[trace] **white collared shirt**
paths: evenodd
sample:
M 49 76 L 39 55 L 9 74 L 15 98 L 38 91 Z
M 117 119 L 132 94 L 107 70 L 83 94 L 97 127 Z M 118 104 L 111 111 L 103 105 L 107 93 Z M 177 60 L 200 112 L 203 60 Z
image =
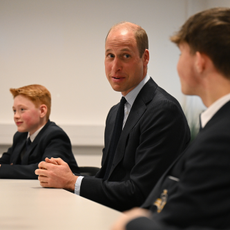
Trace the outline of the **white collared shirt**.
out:
M 31 135 L 30 135 L 28 131 L 28 134 L 27 139 L 30 138 L 31 142 L 32 143 L 38 134 L 44 126 L 41 127 L 41 128 L 36 131 Z
M 201 115 L 201 126 L 203 129 L 208 122 L 221 107 L 229 101 L 230 101 L 230 94 L 227 94 L 216 101 L 204 111 Z
M 28 131 L 26 142 L 26 146 L 29 142 L 27 142 L 29 138 L 30 139 L 30 143 L 32 143 L 38 134 L 44 126 L 43 126 L 40 128 L 31 135 L 30 134 Z M 21 152 L 21 159 L 22 159 L 25 153 L 25 150 Z
M 149 74 L 148 76 L 147 74 L 146 77 L 131 91 L 125 96 L 125 98 L 127 102 L 125 103 L 124 110 L 124 114 L 123 127 L 124 127 L 133 104 L 136 98 L 140 91 L 143 87 L 148 81 L 150 78 Z

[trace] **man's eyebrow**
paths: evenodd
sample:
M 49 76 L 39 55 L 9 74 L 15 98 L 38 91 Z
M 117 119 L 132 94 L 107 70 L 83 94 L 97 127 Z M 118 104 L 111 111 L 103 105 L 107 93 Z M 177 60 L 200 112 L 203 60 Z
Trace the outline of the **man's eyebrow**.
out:
M 106 52 L 111 52 L 111 49 L 107 49 L 107 50 L 104 51 Z
M 119 51 L 122 52 L 127 51 L 125 52 L 130 51 L 128 52 L 132 51 L 128 48 L 124 48 Z M 107 53 L 108 52 L 112 52 L 112 49 L 107 49 L 105 52 Z

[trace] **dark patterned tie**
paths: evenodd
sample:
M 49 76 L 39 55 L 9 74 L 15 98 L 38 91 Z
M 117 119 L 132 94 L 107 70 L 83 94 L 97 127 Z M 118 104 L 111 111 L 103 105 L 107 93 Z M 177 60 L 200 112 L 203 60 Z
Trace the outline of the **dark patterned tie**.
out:
M 108 159 L 106 167 L 106 171 L 104 176 L 104 180 L 108 179 L 108 178 L 112 164 L 115 153 L 117 146 L 117 144 L 119 140 L 122 130 L 124 115 L 124 105 L 126 102 L 126 101 L 125 97 L 122 97 L 120 101 L 120 103 L 116 117 L 113 133 L 110 145 L 110 148 L 108 154 Z

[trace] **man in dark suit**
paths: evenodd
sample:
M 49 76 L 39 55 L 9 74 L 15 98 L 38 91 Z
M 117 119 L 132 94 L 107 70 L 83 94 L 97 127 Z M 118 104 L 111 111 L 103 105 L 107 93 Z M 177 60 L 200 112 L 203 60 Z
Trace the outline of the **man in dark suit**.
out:
M 65 132 L 53 122 L 49 121 L 49 118 L 51 106 L 51 96 L 49 91 L 44 86 L 38 85 L 30 85 L 15 89 L 9 89 L 13 95 L 14 99 L 13 112 L 14 110 L 14 119 L 18 129 L 13 138 L 13 145 L 4 153 L 0 159 L 0 178 L 19 179 L 38 179 L 34 172 L 38 167 L 38 163 L 48 157 L 62 157 L 68 163 L 71 170 L 76 173 L 79 173 L 79 169 L 76 162 L 71 149 L 71 144 L 69 138 Z
M 125 104 L 120 107 L 120 103 L 111 108 L 106 120 L 105 137 L 105 146 L 103 150 L 102 164 L 101 168 L 95 177 L 78 177 L 71 174 L 67 169 L 61 159 L 47 159 L 39 164 L 39 169 L 35 171 L 43 187 L 62 187 L 89 199 L 121 211 L 137 206 L 142 204 L 159 178 L 171 163 L 184 149 L 190 141 L 190 133 L 185 116 L 177 100 L 170 95 L 156 84 L 151 77 L 147 76 L 147 66 L 149 61 L 148 40 L 146 32 L 139 26 L 128 22 L 124 22 L 112 27 L 107 36 L 105 46 L 105 70 L 107 78 L 114 90 L 120 92 L 125 99 Z M 120 109 L 124 109 L 122 121 L 123 129 L 119 138 L 118 144 L 114 147 L 114 132 L 118 126 L 115 120 Z
M 123 229 L 132 230 L 143 229 L 141 230 L 156 229 L 210 229 L 230 229 L 230 198 L 229 200 L 230 189 L 230 120 L 230 8 L 214 8 L 196 14 L 190 17 L 176 34 L 170 39 L 178 45 L 181 52 L 177 67 L 181 83 L 182 92 L 187 95 L 199 95 L 207 108 L 207 110 L 201 114 L 201 129 L 196 138 L 184 152 L 169 168 L 164 174 L 154 188 L 142 206 L 143 209 L 137 208 L 127 212 L 123 217 L 114 224 L 113 230 Z M 162 228 L 158 226 L 165 226 Z

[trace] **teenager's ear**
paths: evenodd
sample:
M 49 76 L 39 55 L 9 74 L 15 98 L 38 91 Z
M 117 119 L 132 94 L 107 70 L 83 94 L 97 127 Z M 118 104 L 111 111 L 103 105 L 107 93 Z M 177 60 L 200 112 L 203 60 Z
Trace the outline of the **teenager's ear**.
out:
M 43 105 L 40 105 L 40 117 L 42 118 L 46 116 L 47 112 L 47 106 L 45 104 L 41 104 Z
M 205 70 L 206 66 L 207 62 L 206 64 L 207 59 L 206 61 L 207 56 L 206 55 L 201 53 L 197 51 L 195 55 L 196 57 L 195 67 L 198 73 L 201 73 Z

